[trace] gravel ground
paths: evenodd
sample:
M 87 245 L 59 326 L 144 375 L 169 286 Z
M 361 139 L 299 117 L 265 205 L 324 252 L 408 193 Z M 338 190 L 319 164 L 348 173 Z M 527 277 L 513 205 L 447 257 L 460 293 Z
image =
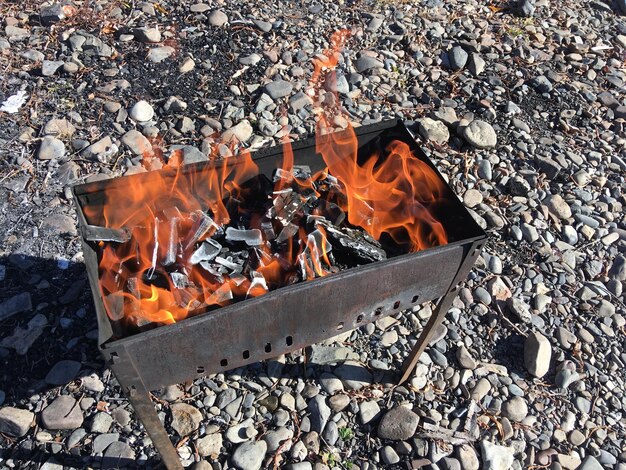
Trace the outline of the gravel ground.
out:
M 312 134 L 315 115 L 303 94 L 312 73 L 311 59 L 324 50 L 333 31 L 345 27 L 353 33 L 341 55 L 336 88 L 349 119 L 357 126 L 399 116 L 404 119 L 491 239 L 407 385 L 395 387 L 395 374 L 433 308 L 427 304 L 312 347 L 304 374 L 304 354 L 295 354 L 154 392 L 156 406 L 185 466 L 200 469 L 283 467 L 302 470 L 314 468 L 551 469 L 626 469 L 626 320 L 624 313 L 626 270 L 626 138 L 626 28 L 624 0 L 556 2 L 523 0 L 518 4 L 467 0 L 296 2 L 209 1 L 205 3 L 95 0 L 62 4 L 5 0 L 0 10 L 0 468 L 156 468 L 161 460 L 97 351 L 95 314 L 88 289 L 69 190 L 73 184 L 157 168 L 157 161 L 143 163 L 132 132 L 140 131 L 167 154 L 183 145 L 185 161 L 207 160 L 210 152 L 229 154 L 219 135 L 226 130 L 251 150 L 274 144 L 287 132 L 294 140 Z M 358 382 L 345 374 L 360 369 Z

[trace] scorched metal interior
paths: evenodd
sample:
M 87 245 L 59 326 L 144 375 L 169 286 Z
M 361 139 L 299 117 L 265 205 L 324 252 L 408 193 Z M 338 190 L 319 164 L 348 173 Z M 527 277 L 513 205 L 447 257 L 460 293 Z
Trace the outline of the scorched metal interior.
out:
M 89 239 L 88 221 L 84 214 L 85 207 L 101 207 L 104 203 L 104 189 L 112 185 L 128 185 L 129 178 L 136 178 L 143 184 L 150 184 L 152 172 L 125 177 L 75 186 L 73 192 L 78 214 L 86 266 L 95 304 L 99 328 L 99 347 L 169 469 L 182 469 L 177 453 L 157 415 L 149 394 L 150 390 L 242 366 L 296 350 L 424 302 L 438 299 L 438 304 L 403 367 L 401 382 L 408 378 L 432 336 L 433 331 L 443 320 L 461 282 L 467 276 L 487 237 L 446 184 L 447 194 L 435 210 L 448 235 L 449 244 L 399 256 L 286 287 L 165 326 L 123 338 L 107 316 L 98 285 L 98 263 L 96 247 Z M 400 120 L 356 128 L 360 151 L 367 152 L 368 146 L 396 139 L 408 143 L 415 155 L 437 171 Z M 314 172 L 326 166 L 316 153 L 315 139 L 293 143 L 295 165 L 309 165 Z M 282 146 L 255 152 L 253 158 L 261 172 L 270 175 L 282 160 Z M 184 167 L 183 172 L 201 172 L 214 163 L 198 163 Z

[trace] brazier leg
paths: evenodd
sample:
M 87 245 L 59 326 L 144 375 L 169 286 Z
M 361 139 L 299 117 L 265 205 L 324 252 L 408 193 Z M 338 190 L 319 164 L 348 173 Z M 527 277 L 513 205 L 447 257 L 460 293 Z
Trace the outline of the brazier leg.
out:
M 416 366 L 419 358 L 432 338 L 435 330 L 438 326 L 442 324 L 456 294 L 456 292 L 448 292 L 439 302 L 435 310 L 432 314 L 417 340 L 417 342 L 409 355 L 402 365 L 402 376 L 398 384 L 404 383 L 409 378 Z
M 149 392 L 142 387 L 142 390 L 131 387 L 128 397 L 138 417 L 144 426 L 154 445 L 161 457 L 163 462 L 168 470 L 184 470 L 176 451 L 163 425 L 159 419 L 155 408 L 150 396 Z

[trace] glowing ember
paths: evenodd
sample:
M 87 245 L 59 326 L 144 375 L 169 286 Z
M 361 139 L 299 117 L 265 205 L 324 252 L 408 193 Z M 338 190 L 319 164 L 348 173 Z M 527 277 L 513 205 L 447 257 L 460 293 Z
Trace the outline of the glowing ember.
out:
M 361 264 L 380 261 L 396 254 L 420 250 L 447 243 L 446 233 L 432 211 L 432 206 L 443 198 L 444 184 L 429 166 L 414 156 L 406 142 L 395 141 L 376 147 L 367 155 L 360 154 L 356 135 L 340 108 L 337 95 L 322 92 L 325 80 L 335 80 L 334 71 L 347 31 L 339 31 L 332 36 L 330 49 L 314 61 L 315 69 L 308 94 L 312 97 L 317 116 L 317 149 L 327 168 L 312 175 L 309 167 L 295 166 L 293 152 L 289 141 L 283 142 L 283 162 L 271 179 L 261 173 L 247 151 L 223 161 L 215 157 L 205 169 L 184 172 L 179 154 L 170 158 L 162 171 L 153 172 L 145 177 L 127 179 L 134 186 L 111 185 L 106 191 L 103 212 L 86 206 L 85 215 L 90 223 L 102 226 L 91 229 L 98 242 L 100 287 L 110 319 L 135 327 L 176 322 L 192 314 L 247 298 L 261 295 L 279 287 L 324 276 Z M 330 133 L 333 123 L 345 122 L 348 126 L 341 133 Z

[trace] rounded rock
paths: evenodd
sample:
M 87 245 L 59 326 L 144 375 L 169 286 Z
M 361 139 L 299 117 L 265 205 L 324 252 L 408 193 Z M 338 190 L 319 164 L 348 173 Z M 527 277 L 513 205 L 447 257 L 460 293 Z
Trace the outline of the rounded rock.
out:
M 154 116 L 154 109 L 146 100 L 141 100 L 134 104 L 130 111 L 130 117 L 134 120 L 138 122 L 146 122 L 151 120 Z
M 463 131 L 463 135 L 466 141 L 475 148 L 482 149 L 486 149 L 495 147 L 497 143 L 497 136 L 493 127 L 487 122 L 479 120 L 473 120 Z
M 403 406 L 399 406 L 387 412 L 382 418 L 378 426 L 378 436 L 383 439 L 394 440 L 392 441 L 406 440 L 412 437 L 416 431 L 419 420 L 418 415 L 408 408 Z

